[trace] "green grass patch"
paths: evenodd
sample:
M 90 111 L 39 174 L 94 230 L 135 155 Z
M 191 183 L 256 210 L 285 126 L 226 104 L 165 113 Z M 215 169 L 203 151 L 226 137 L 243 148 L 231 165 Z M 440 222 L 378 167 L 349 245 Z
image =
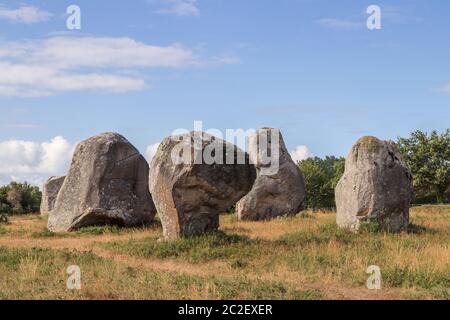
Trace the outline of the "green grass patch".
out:
M 31 235 L 32 238 L 34 239 L 45 238 L 49 238 L 58 237 L 59 235 L 50 231 L 46 228 L 45 227 L 42 231 L 34 232 Z
M 201 263 L 216 260 L 224 260 L 229 262 L 232 267 L 239 268 L 246 267 L 250 261 L 263 254 L 267 247 L 263 241 L 259 240 L 253 240 L 245 236 L 233 234 L 227 234 L 220 231 L 209 234 L 200 236 L 185 238 L 173 241 L 159 241 L 157 237 L 151 237 L 141 240 L 118 241 L 104 244 L 110 249 L 124 253 L 145 257 L 153 257 L 163 259 L 177 259 L 194 263 Z
M 0 247 L 0 299 L 197 299 L 321 299 L 324 295 L 318 290 L 298 290 L 290 285 L 275 281 L 267 281 L 238 276 L 230 278 L 222 278 L 218 275 L 205 277 L 154 271 L 119 265 L 110 260 L 101 258 L 89 253 L 77 253 L 66 251 L 55 251 L 44 249 L 12 249 Z M 78 265 L 81 270 L 82 291 L 68 291 L 66 285 L 67 277 L 66 270 L 69 265 Z
M 327 224 L 322 226 L 321 226 L 316 230 L 301 231 L 295 233 L 287 234 L 281 237 L 277 242 L 280 245 L 299 247 L 304 246 L 310 244 L 326 244 L 333 240 L 343 244 L 348 244 L 352 243 L 356 238 L 357 240 L 357 235 L 345 230 L 340 229 L 334 224 Z
M 119 234 L 123 232 L 125 228 L 121 228 L 117 226 L 112 226 L 106 225 L 108 226 L 95 226 L 85 227 L 80 229 L 73 233 L 73 234 L 77 236 L 80 235 L 93 235 L 114 234 Z
M 421 268 L 417 270 L 414 270 L 410 268 L 401 268 L 396 266 L 390 268 L 382 269 L 382 275 L 383 281 L 386 286 L 393 287 L 400 287 L 407 288 L 418 287 L 426 289 L 436 289 L 447 287 L 445 288 L 450 288 L 450 279 L 448 273 L 430 271 L 432 270 L 425 268 Z
M 0 235 L 5 235 L 9 233 L 9 230 L 2 225 L 0 225 Z
M 32 233 L 31 237 L 36 239 L 39 238 L 52 238 L 56 237 L 61 238 L 73 238 L 83 236 L 98 236 L 106 234 L 115 234 L 117 235 L 125 233 L 130 232 L 131 228 L 124 228 L 116 226 L 111 226 L 108 225 L 104 226 L 93 226 L 85 227 L 73 232 L 67 233 L 54 233 L 49 230 L 45 227 L 40 231 Z
M 0 224 L 7 224 L 9 220 L 9 216 L 5 213 L 0 213 Z

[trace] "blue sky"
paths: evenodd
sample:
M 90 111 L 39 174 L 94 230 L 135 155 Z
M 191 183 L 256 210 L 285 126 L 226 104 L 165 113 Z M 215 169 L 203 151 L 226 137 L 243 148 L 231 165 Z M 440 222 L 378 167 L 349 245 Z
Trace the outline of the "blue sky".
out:
M 373 135 L 383 139 L 395 139 L 416 130 L 445 130 L 450 124 L 450 2 L 438 0 L 423 1 L 305 0 L 136 0 L 21 1 L 0 1 L 0 182 L 25 179 L 38 183 L 48 175 L 64 173 L 73 144 L 100 132 L 115 131 L 122 133 L 143 152 L 178 128 L 192 129 L 194 120 L 202 120 L 205 128 L 251 129 L 266 126 L 281 128 L 290 151 L 302 146 L 298 151 L 319 156 L 346 155 L 352 144 L 362 135 Z M 66 27 L 66 7 L 76 3 L 81 9 L 81 30 L 68 31 Z M 368 30 L 366 9 L 371 3 L 381 7 L 382 30 Z

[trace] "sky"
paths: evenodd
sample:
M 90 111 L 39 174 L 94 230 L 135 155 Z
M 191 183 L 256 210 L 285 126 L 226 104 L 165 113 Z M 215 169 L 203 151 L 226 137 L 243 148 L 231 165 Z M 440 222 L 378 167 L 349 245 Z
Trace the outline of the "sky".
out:
M 0 0 L 0 184 L 15 180 L 40 184 L 50 176 L 66 174 L 75 144 L 91 136 L 108 131 L 120 132 L 150 159 L 160 141 L 177 129 L 194 130 L 194 121 L 202 121 L 204 129 L 252 129 L 272 127 L 281 129 L 287 146 L 296 160 L 312 156 L 345 156 L 357 139 L 367 134 L 393 140 L 419 129 L 426 131 L 448 129 L 450 121 L 450 2 L 438 0 L 421 1 L 415 0 L 380 1 L 350 0 L 86 0 L 31 0 L 9 1 Z M 377 5 L 381 11 L 381 29 L 369 30 L 367 7 Z M 80 29 L 68 30 L 67 21 L 74 21 L 66 9 L 73 4 L 80 8 Z

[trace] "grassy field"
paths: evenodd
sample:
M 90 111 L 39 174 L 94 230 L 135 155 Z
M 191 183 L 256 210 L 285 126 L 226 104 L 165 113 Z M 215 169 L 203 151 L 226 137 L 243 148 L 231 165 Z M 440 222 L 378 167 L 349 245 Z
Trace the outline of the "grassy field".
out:
M 160 242 L 161 228 L 158 223 L 149 227 L 131 230 L 112 227 L 97 227 L 87 228 L 73 234 L 54 235 L 45 230 L 46 220 L 38 216 L 13 217 L 8 225 L 0 225 L 0 299 L 450 299 L 450 206 L 424 206 L 412 209 L 410 232 L 395 235 L 369 230 L 357 235 L 336 229 L 334 213 L 303 213 L 295 217 L 266 222 L 240 222 L 230 215 L 221 217 L 221 230 L 214 234 L 171 242 Z M 66 267 L 77 264 L 81 269 L 82 290 L 70 292 L 66 287 Z M 366 268 L 371 265 L 380 266 L 382 274 L 382 290 L 368 290 Z

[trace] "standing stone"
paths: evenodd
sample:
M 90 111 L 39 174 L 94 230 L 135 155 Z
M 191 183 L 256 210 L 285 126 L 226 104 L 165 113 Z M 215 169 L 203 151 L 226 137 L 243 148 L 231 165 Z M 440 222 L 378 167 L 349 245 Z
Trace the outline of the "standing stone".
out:
M 306 186 L 304 177 L 298 166 L 293 161 L 286 147 L 279 129 L 264 128 L 258 130 L 255 134 L 250 137 L 250 157 L 256 165 L 257 173 L 257 177 L 252 189 L 245 197 L 238 202 L 237 207 L 237 215 L 240 220 L 245 220 L 256 221 L 273 219 L 277 217 L 297 214 L 306 207 Z M 268 155 L 272 155 L 269 160 Z M 275 170 L 269 170 L 270 167 Z
M 407 229 L 409 222 L 409 210 L 412 193 L 412 176 L 395 143 L 391 141 L 382 141 L 374 137 L 362 137 L 353 147 L 346 161 L 345 172 L 336 188 L 337 224 L 341 227 L 354 231 L 358 231 L 364 223 L 376 223 L 385 230 L 396 232 Z
M 48 229 L 54 232 L 63 232 L 72 231 L 85 226 L 102 225 L 136 226 L 152 221 L 156 213 L 148 187 L 148 174 L 149 170 L 147 162 L 134 146 L 122 136 L 116 133 L 105 133 L 91 138 L 80 143 L 75 150 L 70 169 L 57 198 L 54 209 L 49 214 Z
M 165 239 L 169 240 L 187 236 L 198 235 L 217 230 L 219 226 L 219 214 L 230 208 L 250 190 L 256 176 L 255 167 L 249 163 L 248 155 L 237 147 L 205 133 L 197 132 L 167 138 L 161 143 L 151 165 L 150 180 L 150 188 L 162 223 Z
M 43 187 L 41 203 L 40 210 L 41 215 L 48 215 L 53 208 L 58 194 L 62 186 L 65 179 L 65 175 L 61 177 L 52 177 L 48 179 L 45 183 Z

